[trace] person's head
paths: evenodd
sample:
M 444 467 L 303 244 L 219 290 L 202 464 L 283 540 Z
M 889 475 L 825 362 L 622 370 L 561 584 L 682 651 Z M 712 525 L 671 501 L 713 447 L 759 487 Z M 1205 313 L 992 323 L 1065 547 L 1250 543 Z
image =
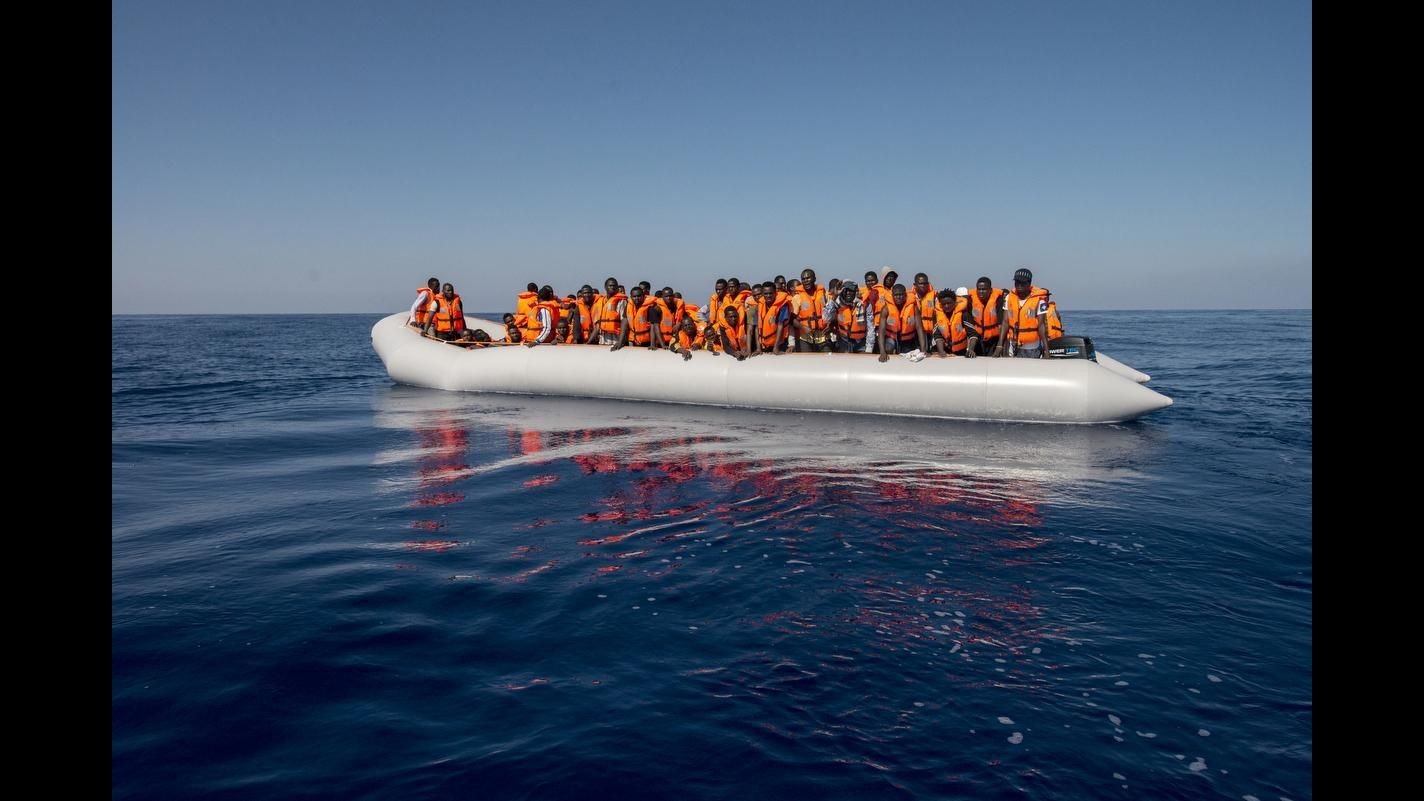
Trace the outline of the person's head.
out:
M 832 278 L 828 283 L 827 288 L 828 292 L 833 296 L 837 294 L 843 285 L 842 279 L 837 278 Z
M 590 285 L 586 284 L 579 288 L 578 296 L 579 300 L 586 305 L 591 304 L 593 300 L 594 291 Z
M 786 291 L 791 294 L 797 293 L 801 287 L 801 283 L 799 279 L 793 278 L 787 282 L 787 287 Z
M 982 304 L 988 302 L 993 288 L 991 279 L 986 276 L 981 276 L 976 283 L 976 293 Z
M 550 301 L 554 300 L 554 292 L 551 286 L 547 285 L 537 288 L 538 294 L 538 299 L 541 301 Z
M 1013 275 L 1014 292 L 1022 298 L 1027 297 L 1032 285 L 1033 274 L 1028 268 L 1019 268 Z
M 674 292 L 673 295 L 675 299 L 680 300 L 683 298 L 682 293 L 678 292 Z
M 503 324 L 507 327 L 513 324 L 514 316 L 512 313 L 507 312 L 503 314 L 502 320 Z
M 891 293 L 893 301 L 896 306 L 902 306 L 906 301 L 907 292 L 904 284 L 897 283 L 893 287 Z
M 531 282 L 527 284 L 526 289 L 528 292 L 532 292 L 536 293 L 539 291 L 539 287 L 535 282 Z
M 471 339 L 476 342 L 490 342 L 491 340 L 490 335 L 482 329 L 476 328 L 471 332 Z
M 610 296 L 618 292 L 619 286 L 617 279 L 610 276 L 605 280 L 604 284 L 605 292 Z
M 641 284 L 636 284 L 629 293 L 629 297 L 635 304 L 641 304 L 645 297 L 645 291 Z
M 801 284 L 806 287 L 808 291 L 812 291 L 815 285 L 816 279 L 816 274 L 813 268 L 807 267 L 802 270 L 801 275 Z
M 695 336 L 697 332 L 697 327 L 696 322 L 692 317 L 688 316 L 682 318 L 680 325 L 682 331 L 692 336 Z
M 853 282 L 845 282 L 840 289 L 840 296 L 842 301 L 848 303 L 854 302 L 858 294 L 858 286 Z
M 669 286 L 666 286 L 661 289 L 659 294 L 666 303 L 671 304 L 675 302 L 676 298 L 674 290 Z
M 453 299 L 454 295 L 454 285 L 448 282 L 443 285 L 443 293 L 442 293 L 447 300 Z
M 441 285 L 438 278 L 431 276 L 427 282 L 427 286 L 432 294 L 439 293 Z
M 787 285 L 787 278 L 783 275 L 776 275 L 774 278 L 772 283 L 777 291 L 786 291 Z
M 728 283 L 726 279 L 718 278 L 714 284 L 714 290 L 717 296 L 720 296 L 724 294 Z
M 753 283 L 750 287 L 752 294 L 752 299 L 757 300 L 763 296 L 764 286 L 761 284 L 757 284 Z
M 868 288 L 876 286 L 878 282 L 877 274 L 873 271 L 866 271 L 863 276 L 865 285 Z
M 724 320 L 729 324 L 735 326 L 739 320 L 739 314 L 735 305 L 730 305 L 725 307 L 723 312 Z
M 507 340 L 511 342 L 518 342 L 522 341 L 522 334 L 519 328 L 511 322 L 506 328 L 507 336 Z
M 734 295 L 737 294 L 741 291 L 741 283 L 738 278 L 733 277 L 728 279 L 727 286 L 728 292 Z
M 649 280 L 644 280 L 638 283 L 642 289 L 644 295 L 650 294 L 651 290 L 651 284 Z
M 887 287 L 893 287 L 898 281 L 898 273 L 892 269 L 885 272 L 882 282 L 882 286 Z
M 941 309 L 947 314 L 951 313 L 954 309 L 956 304 L 956 293 L 952 290 L 946 289 L 939 292 L 937 296 Z
M 770 298 L 774 297 L 777 292 L 785 292 L 785 282 L 784 281 L 779 286 L 773 281 L 768 281 L 763 284 L 763 296 Z
M 928 292 L 929 284 L 927 273 L 920 272 L 914 276 L 913 283 L 916 293 L 922 297 Z
M 620 294 L 627 294 L 626 286 L 619 284 L 616 288 L 616 292 Z

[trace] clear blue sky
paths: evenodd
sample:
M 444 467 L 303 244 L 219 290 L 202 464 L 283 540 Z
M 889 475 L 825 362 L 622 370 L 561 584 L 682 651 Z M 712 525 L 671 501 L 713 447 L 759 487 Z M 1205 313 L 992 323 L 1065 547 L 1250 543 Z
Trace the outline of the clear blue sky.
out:
M 719 275 L 761 280 L 814 265 L 823 279 L 889 264 L 906 276 L 923 269 L 939 287 L 969 284 L 982 273 L 1006 285 L 1015 266 L 1028 265 L 1065 308 L 1310 308 L 1312 255 L 1312 7 L 1306 2 L 627 2 L 125 2 L 112 5 L 112 309 L 114 313 L 371 312 L 405 309 L 427 276 L 453 281 L 472 309 L 502 308 L 529 279 L 567 292 L 614 274 L 628 285 L 645 278 L 703 300 Z

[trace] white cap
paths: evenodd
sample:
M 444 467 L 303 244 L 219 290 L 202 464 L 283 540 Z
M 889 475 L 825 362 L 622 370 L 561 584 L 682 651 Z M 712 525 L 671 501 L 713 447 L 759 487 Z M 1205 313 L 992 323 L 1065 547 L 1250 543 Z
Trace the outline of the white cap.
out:
M 962 297 L 968 295 L 969 291 L 967 287 L 961 286 L 956 289 L 956 295 Z

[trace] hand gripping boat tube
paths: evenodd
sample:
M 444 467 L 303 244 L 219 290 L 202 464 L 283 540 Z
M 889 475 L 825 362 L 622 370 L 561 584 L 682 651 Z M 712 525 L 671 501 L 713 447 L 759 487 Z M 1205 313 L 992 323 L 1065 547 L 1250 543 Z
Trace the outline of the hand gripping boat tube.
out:
M 733 356 L 698 352 L 688 361 L 673 353 L 629 346 L 612 353 L 605 345 L 501 346 L 465 349 L 426 338 L 407 325 L 408 312 L 383 318 L 372 329 L 373 346 L 392 379 L 401 384 L 445 390 L 648 401 L 717 406 L 1017 422 L 1104 423 L 1127 421 L 1172 404 L 1172 400 L 1092 361 L 1080 359 L 930 358 L 914 364 L 898 357 L 882 364 L 871 354 L 766 354 L 738 362 Z M 467 318 L 467 325 L 502 337 L 503 327 L 491 321 Z

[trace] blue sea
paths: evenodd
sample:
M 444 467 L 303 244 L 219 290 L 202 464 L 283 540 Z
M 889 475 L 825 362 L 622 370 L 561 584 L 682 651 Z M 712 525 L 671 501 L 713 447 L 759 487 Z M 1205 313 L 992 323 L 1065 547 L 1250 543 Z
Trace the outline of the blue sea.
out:
M 1312 798 L 1312 312 L 1065 312 L 1069 332 L 1092 335 L 1099 349 L 1142 371 L 1176 404 L 1128 425 L 1070 426 L 973 423 L 440 392 L 393 385 L 369 343 L 377 316 L 114 316 L 112 324 L 112 795 L 114 799 L 1204 799 Z M 680 358 L 668 355 L 667 380 L 677 380 Z

